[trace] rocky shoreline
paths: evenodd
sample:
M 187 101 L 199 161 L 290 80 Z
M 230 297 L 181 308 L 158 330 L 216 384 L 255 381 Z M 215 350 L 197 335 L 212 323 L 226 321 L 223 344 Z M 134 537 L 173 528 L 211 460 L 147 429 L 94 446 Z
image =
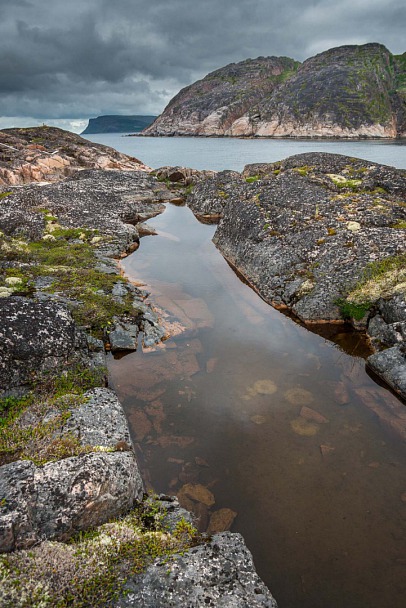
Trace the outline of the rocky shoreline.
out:
M 293 156 L 278 163 L 249 165 L 242 173 L 202 171 L 166 166 L 152 173 L 143 166 L 128 172 L 127 160 L 113 171 L 73 164 L 68 175 L 52 174 L 51 183 L 21 183 L 21 160 L 6 161 L 9 177 L 15 171 L 14 185 L 3 184 L 0 209 L 1 280 L 0 287 L 0 383 L 2 438 L 0 454 L 0 568 L 4 582 L 0 587 L 0 606 L 51 606 L 62 598 L 73 597 L 77 605 L 152 606 L 276 606 L 275 601 L 256 573 L 251 556 L 240 536 L 227 532 L 203 536 L 192 527 L 192 517 L 173 497 L 146 498 L 125 416 L 115 394 L 106 387 L 105 348 L 115 352 L 135 350 L 140 341 L 147 348 L 166 338 L 167 330 L 147 301 L 148 294 L 121 277 L 116 261 L 137 248 L 145 220 L 162 212 L 165 202 L 186 202 L 200 221 L 219 223 L 213 240 L 222 253 L 269 304 L 292 311 L 304 323 L 348 322 L 368 334 L 376 351 L 366 364 L 402 398 L 406 398 L 406 273 L 404 232 L 406 228 L 406 172 L 345 156 L 316 153 Z M 391 425 L 406 438 L 404 412 L 396 411 Z M 54 129 L 52 141 L 63 141 L 64 133 Z M 22 568 L 28 573 L 23 584 L 18 576 Z M 49 568 L 55 573 L 49 583 Z
M 11 133 L 19 153 L 1 160 L 2 189 L 0 212 L 1 278 L 0 291 L 1 343 L 0 383 L 2 438 L 0 450 L 0 526 L 1 568 L 0 606 L 16 606 L 91 605 L 142 606 L 277 606 L 273 598 L 256 573 L 251 556 L 240 536 L 226 532 L 203 537 L 193 528 L 191 516 L 173 497 L 146 498 L 125 416 L 115 394 L 106 387 L 105 347 L 118 352 L 136 349 L 140 334 L 146 347 L 162 340 L 166 332 L 146 300 L 147 294 L 122 278 L 116 261 L 139 246 L 138 224 L 163 211 L 163 203 L 180 199 L 139 162 L 120 154 L 120 164 L 110 162 L 110 149 L 97 145 L 97 153 L 104 158 L 104 169 L 85 147 L 85 140 L 59 130 L 44 128 Z M 81 150 L 81 160 L 71 154 L 68 168 L 42 168 L 41 157 L 66 138 L 68 145 Z M 35 148 L 36 160 L 27 161 L 27 147 L 40 145 L 47 150 Z M 2 140 L 10 143 L 10 133 L 1 132 Z M 32 141 L 41 132 L 42 144 Z M 26 183 L 47 179 L 47 184 Z M 21 569 L 27 574 L 21 581 Z

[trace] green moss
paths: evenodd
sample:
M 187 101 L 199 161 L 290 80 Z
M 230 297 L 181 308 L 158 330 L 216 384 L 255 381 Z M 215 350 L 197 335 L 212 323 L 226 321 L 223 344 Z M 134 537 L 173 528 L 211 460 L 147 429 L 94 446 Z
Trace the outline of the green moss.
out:
M 340 175 L 330 174 L 328 176 L 337 187 L 341 189 L 347 189 L 351 190 L 355 192 L 359 190 L 359 188 L 362 184 L 362 180 L 358 179 L 348 179 Z
M 64 423 L 70 415 L 69 410 L 83 403 L 84 392 L 96 386 L 104 385 L 106 371 L 105 367 L 93 368 L 78 364 L 69 364 L 62 369 L 57 369 L 37 377 L 34 387 L 30 393 L 20 398 L 11 397 L 0 399 L 0 465 L 17 459 L 30 460 L 38 465 L 87 452 L 94 448 L 88 446 L 83 447 L 77 437 L 69 433 L 61 433 Z
M 59 293 L 72 300 L 68 305 L 76 322 L 80 325 L 85 326 L 97 337 L 102 337 L 104 329 L 114 316 L 127 316 L 135 319 L 139 311 L 133 307 L 130 293 L 119 302 L 115 301 L 111 294 L 114 284 L 124 280 L 119 274 L 111 275 L 98 271 L 95 267 L 98 262 L 94 248 L 89 242 L 73 242 L 80 234 L 87 238 L 93 237 L 94 232 L 83 229 L 60 229 L 54 230 L 52 236 L 55 240 L 43 240 L 22 244 L 10 238 L 5 244 L 5 257 L 11 260 L 16 259 L 28 263 L 27 267 L 8 270 L 7 275 L 22 278 L 22 283 L 14 289 L 24 293 L 33 289 L 35 279 L 44 276 L 53 278 L 52 285 L 45 290 L 51 293 Z M 2 283 L 6 285 L 6 277 Z
M 229 194 L 222 190 L 217 190 L 217 193 L 216 193 L 218 197 L 225 199 L 229 198 Z
M 406 221 L 400 221 L 393 225 L 392 228 L 399 229 L 406 229 Z
M 314 166 L 304 166 L 296 168 L 295 168 L 292 170 L 300 174 L 299 175 L 303 176 L 307 176 L 313 169 L 314 171 Z
M 340 299 L 335 302 L 338 306 L 341 314 L 344 319 L 350 319 L 352 318 L 358 321 L 362 319 L 368 312 L 371 306 L 371 302 L 367 301 L 362 303 L 358 303 L 358 304 L 350 302 L 344 299 Z
M 259 175 L 256 175 L 252 176 L 245 178 L 245 181 L 248 183 L 253 183 L 259 180 L 260 178 L 260 176 Z
M 368 264 L 365 268 L 358 282 L 352 289 L 345 299 L 340 300 L 337 302 L 344 318 L 352 317 L 358 320 L 362 318 L 378 299 L 391 297 L 396 293 L 406 294 L 406 253 L 401 255 L 393 256 Z
M 12 191 L 8 191 L 6 192 L 0 193 L 0 199 L 6 198 L 7 197 L 12 194 Z

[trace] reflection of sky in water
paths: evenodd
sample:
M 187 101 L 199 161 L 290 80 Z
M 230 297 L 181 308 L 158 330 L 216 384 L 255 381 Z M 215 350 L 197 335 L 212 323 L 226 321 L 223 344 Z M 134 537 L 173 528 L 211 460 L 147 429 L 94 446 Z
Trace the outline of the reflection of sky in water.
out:
M 226 507 L 238 513 L 233 529 L 243 533 L 259 571 L 282 606 L 308 608 L 379 607 L 399 608 L 404 605 L 404 529 L 402 493 L 406 491 L 404 450 L 397 435 L 386 430 L 403 410 L 396 398 L 373 382 L 365 372 L 363 360 L 354 357 L 271 308 L 237 278 L 210 241 L 215 227 L 199 224 L 188 209 L 169 206 L 166 213 L 148 222 L 166 234 L 142 239 L 140 249 L 123 262 L 129 276 L 145 282 L 159 305 L 173 310 L 201 328 L 167 341 L 165 350 L 145 354 L 135 353 L 118 360 L 110 359 L 111 379 L 125 405 L 147 481 L 158 491 L 177 493 L 189 483 L 205 485 L 215 495 L 216 505 L 210 509 L 195 502 L 206 525 L 212 511 Z M 210 467 L 196 465 L 196 458 L 204 460 Z

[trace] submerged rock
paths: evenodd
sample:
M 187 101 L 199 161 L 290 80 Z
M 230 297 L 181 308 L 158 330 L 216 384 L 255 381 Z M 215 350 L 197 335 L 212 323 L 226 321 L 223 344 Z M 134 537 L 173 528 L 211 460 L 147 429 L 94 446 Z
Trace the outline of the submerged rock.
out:
M 251 555 L 240 535 L 226 532 L 215 536 L 209 542 L 185 551 L 183 555 L 176 555 L 166 560 L 157 560 L 143 574 L 133 577 L 125 586 L 125 595 L 115 604 L 115 608 L 203 608 L 207 606 L 218 608 L 277 608 L 276 602 L 255 571 Z

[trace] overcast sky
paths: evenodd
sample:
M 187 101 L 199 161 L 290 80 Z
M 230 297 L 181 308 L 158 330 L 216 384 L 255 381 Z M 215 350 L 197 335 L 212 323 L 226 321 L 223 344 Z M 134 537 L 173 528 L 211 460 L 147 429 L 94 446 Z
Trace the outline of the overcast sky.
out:
M 88 118 L 104 114 L 159 114 L 173 95 L 181 88 L 221 66 L 262 55 L 288 56 L 301 61 L 317 53 L 338 45 L 382 42 L 395 54 L 406 52 L 406 0 L 114 0 L 0 0 L 0 128 L 47 123 L 78 131 L 83 130 Z

